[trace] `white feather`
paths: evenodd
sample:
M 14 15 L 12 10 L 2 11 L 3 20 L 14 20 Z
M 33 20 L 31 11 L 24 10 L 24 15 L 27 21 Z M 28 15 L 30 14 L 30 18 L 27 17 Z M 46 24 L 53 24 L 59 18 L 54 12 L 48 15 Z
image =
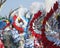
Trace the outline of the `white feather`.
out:
M 54 2 L 55 4 L 57 0 L 47 0 L 49 1 L 45 0 L 45 6 L 46 12 L 48 12 L 52 9 L 50 8 L 53 8 L 54 4 Z
M 37 2 L 33 2 L 31 6 L 30 7 L 31 13 L 35 14 L 36 13 L 40 10 L 43 10 L 44 8 L 44 3 Z
M 26 15 L 24 14 L 29 10 L 26 8 L 21 7 L 20 9 L 19 7 L 18 14 L 19 17 Z

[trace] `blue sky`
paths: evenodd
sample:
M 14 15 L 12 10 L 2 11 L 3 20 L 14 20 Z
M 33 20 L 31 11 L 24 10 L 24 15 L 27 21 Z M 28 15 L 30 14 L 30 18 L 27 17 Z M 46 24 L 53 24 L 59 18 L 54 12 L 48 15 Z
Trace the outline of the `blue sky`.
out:
M 0 15 L 5 16 L 7 15 L 7 17 L 11 9 L 14 9 L 20 6 L 21 5 L 27 8 L 30 8 L 28 7 L 32 4 L 30 3 L 37 2 L 44 2 L 44 0 L 7 0 L 2 7 L 1 9 L 0 7 Z

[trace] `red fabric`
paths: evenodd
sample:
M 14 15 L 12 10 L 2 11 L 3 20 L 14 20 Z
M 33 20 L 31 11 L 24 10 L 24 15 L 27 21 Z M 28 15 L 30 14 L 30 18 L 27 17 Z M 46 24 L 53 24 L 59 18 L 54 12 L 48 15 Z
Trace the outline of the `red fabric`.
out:
M 14 22 L 16 20 L 17 16 L 15 14 L 13 17 Z
M 32 27 L 31 29 L 28 29 L 31 31 L 32 35 L 38 38 L 41 38 L 41 34 L 37 34 L 33 29 Z
M 54 11 L 56 11 L 58 7 L 58 2 L 56 2 L 53 7 Z
M 13 23 L 14 28 L 17 29 L 21 34 L 24 30 L 22 27 L 18 27 L 15 22 L 15 21 L 17 18 L 17 16 L 15 14 L 13 17 L 14 22 Z M 22 21 L 22 20 L 21 19 L 21 21 Z
M 15 22 L 14 21 L 13 25 L 15 29 L 21 32 L 25 31 L 24 30 L 23 28 L 16 26 Z
M 34 20 L 35 20 L 40 16 L 42 12 L 38 11 L 39 12 L 35 14 L 30 23 L 30 27 L 32 27 Z
M 0 39 L 0 48 L 5 48 L 4 45 Z

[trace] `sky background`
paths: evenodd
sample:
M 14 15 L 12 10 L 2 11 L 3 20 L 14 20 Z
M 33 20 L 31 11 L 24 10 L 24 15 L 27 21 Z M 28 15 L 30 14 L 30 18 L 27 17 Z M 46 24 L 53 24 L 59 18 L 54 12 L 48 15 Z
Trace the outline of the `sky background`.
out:
M 7 0 L 3 5 L 1 9 L 0 7 L 0 15 L 3 16 L 8 16 L 11 9 L 13 9 L 17 8 L 21 5 L 24 7 L 29 8 L 31 4 L 31 3 L 36 2 L 44 2 L 44 0 Z

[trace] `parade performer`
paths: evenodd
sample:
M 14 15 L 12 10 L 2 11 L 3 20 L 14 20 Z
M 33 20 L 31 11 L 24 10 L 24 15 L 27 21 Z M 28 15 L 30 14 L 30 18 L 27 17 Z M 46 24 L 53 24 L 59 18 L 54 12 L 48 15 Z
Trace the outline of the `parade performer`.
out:
M 24 46 L 24 41 L 28 38 L 29 38 L 28 32 L 29 22 L 31 18 L 30 15 L 31 17 L 31 15 L 28 9 L 23 7 L 19 7 L 17 10 L 13 10 L 15 11 L 11 14 L 10 18 L 12 26 L 17 30 L 20 35 L 21 40 L 20 38 L 20 44 L 21 46 L 19 47 L 23 48 Z
M 46 34 L 45 34 L 45 25 L 47 20 L 48 21 L 48 19 L 52 16 L 53 13 L 58 9 L 58 2 L 57 1 L 52 2 L 53 4 L 52 4 L 53 5 L 52 8 L 49 8 L 49 10 L 43 20 L 43 19 L 42 28 L 41 28 L 42 34 L 38 34 L 34 31 L 34 29 L 33 29 L 33 24 L 35 19 L 36 20 L 39 16 L 41 16 L 41 12 L 39 11 L 37 13 L 35 13 L 30 23 L 30 28 L 29 29 L 33 35 L 35 35 L 35 37 L 40 38 L 42 40 L 44 48 L 48 47 L 48 48 L 52 48 L 53 47 L 53 48 L 59 48 L 59 46 L 56 45 L 53 45 L 55 43 L 47 39 Z M 52 46 L 53 45 L 53 46 Z

